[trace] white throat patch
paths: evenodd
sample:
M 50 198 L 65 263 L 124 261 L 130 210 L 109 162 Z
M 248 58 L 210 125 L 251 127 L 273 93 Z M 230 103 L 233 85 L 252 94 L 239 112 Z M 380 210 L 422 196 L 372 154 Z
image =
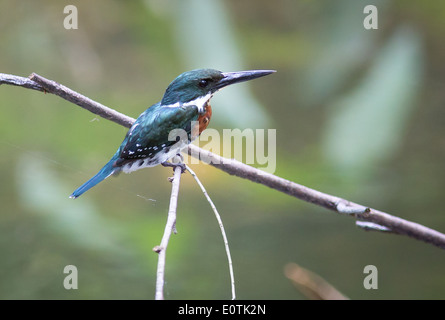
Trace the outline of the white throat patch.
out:
M 210 93 L 209 94 L 197 98 L 191 101 L 184 103 L 177 102 L 173 104 L 169 105 L 165 105 L 164 107 L 175 108 L 179 107 L 183 107 L 183 108 L 191 106 L 195 106 L 198 108 L 198 112 L 200 113 L 204 113 L 205 111 L 205 106 L 210 99 L 211 99 L 213 95 L 214 94 Z

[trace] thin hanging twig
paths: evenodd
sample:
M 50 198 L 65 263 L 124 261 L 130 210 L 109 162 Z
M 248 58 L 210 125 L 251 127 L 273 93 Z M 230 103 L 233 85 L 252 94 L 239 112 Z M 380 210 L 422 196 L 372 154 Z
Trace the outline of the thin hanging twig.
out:
M 190 173 L 197 183 L 201 189 L 203 193 L 210 205 L 214 213 L 220 227 L 225 247 L 227 257 L 229 266 L 229 270 L 231 282 L 232 294 L 232 300 L 235 300 L 236 297 L 234 276 L 233 267 L 230 250 L 227 238 L 223 224 L 222 220 L 214 204 L 203 185 L 200 181 L 195 172 L 191 168 L 186 165 L 186 168 Z

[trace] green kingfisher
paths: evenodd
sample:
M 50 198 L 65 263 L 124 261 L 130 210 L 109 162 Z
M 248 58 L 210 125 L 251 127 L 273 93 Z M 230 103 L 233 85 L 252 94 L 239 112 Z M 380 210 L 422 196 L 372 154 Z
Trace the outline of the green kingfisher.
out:
M 123 172 L 128 173 L 146 167 L 151 167 L 160 164 L 167 166 L 175 165 L 168 161 L 195 139 L 207 128 L 213 112 L 209 102 L 214 93 L 229 85 L 261 77 L 275 72 L 275 70 L 257 70 L 234 72 L 222 72 L 212 69 L 198 69 L 183 73 L 169 84 L 161 101 L 151 106 L 138 117 L 127 133 L 122 143 L 112 158 L 98 173 L 72 193 L 70 198 L 76 198 L 111 175 Z M 182 135 L 171 135 L 176 128 L 187 134 Z

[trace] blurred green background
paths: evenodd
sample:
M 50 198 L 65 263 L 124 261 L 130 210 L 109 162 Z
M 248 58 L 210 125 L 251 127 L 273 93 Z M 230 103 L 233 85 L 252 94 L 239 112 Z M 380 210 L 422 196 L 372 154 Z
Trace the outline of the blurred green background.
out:
M 233 0 L 59 1 L 21 1 L 3 0 L 0 4 L 0 72 L 26 76 L 33 72 L 57 81 L 97 101 L 135 118 L 160 98 L 169 82 L 185 70 L 207 67 L 223 70 L 278 69 L 274 75 L 225 90 L 214 97 L 211 128 L 277 128 L 277 175 L 318 190 L 351 200 L 444 231 L 445 162 L 445 72 L 444 57 L 445 2 L 438 0 L 420 2 L 412 0 L 360 1 Z M 151 249 L 161 241 L 169 202 L 171 169 L 156 167 L 109 179 L 73 202 L 67 195 L 101 168 L 115 152 L 127 130 L 52 95 L 6 85 L 0 87 L 0 299 L 153 299 L 157 256 Z M 358 230 L 352 220 L 202 164 L 193 166 L 222 215 L 232 252 L 238 299 L 306 299 L 283 274 L 284 266 L 291 261 L 319 274 L 351 299 L 441 299 L 445 297 L 445 256 L 443 250 L 406 237 Z M 167 248 L 166 299 L 231 299 L 228 267 L 219 227 L 206 200 L 190 175 L 183 175 L 178 204 L 177 235 L 173 235 Z M 66 290 L 63 286 L 65 265 L 75 265 L 79 272 L 79 290 Z M 65 30 L 63 8 L 70 3 L 78 6 L 78 30 Z M 363 8 L 370 3 L 378 7 L 378 30 L 365 30 Z M 363 289 L 364 267 L 371 264 L 378 268 L 378 290 Z

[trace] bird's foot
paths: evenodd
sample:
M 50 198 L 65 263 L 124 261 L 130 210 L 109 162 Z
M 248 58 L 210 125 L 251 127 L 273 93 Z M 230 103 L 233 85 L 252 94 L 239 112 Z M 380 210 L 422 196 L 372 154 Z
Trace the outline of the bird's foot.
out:
M 173 157 L 172 162 L 164 161 L 166 162 L 161 163 L 162 166 L 167 167 L 173 167 L 173 171 L 176 167 L 180 167 L 181 169 L 181 173 L 184 173 L 186 170 L 186 166 L 183 162 L 183 158 L 181 154 L 178 154 L 175 156 L 179 158 L 179 161 Z

